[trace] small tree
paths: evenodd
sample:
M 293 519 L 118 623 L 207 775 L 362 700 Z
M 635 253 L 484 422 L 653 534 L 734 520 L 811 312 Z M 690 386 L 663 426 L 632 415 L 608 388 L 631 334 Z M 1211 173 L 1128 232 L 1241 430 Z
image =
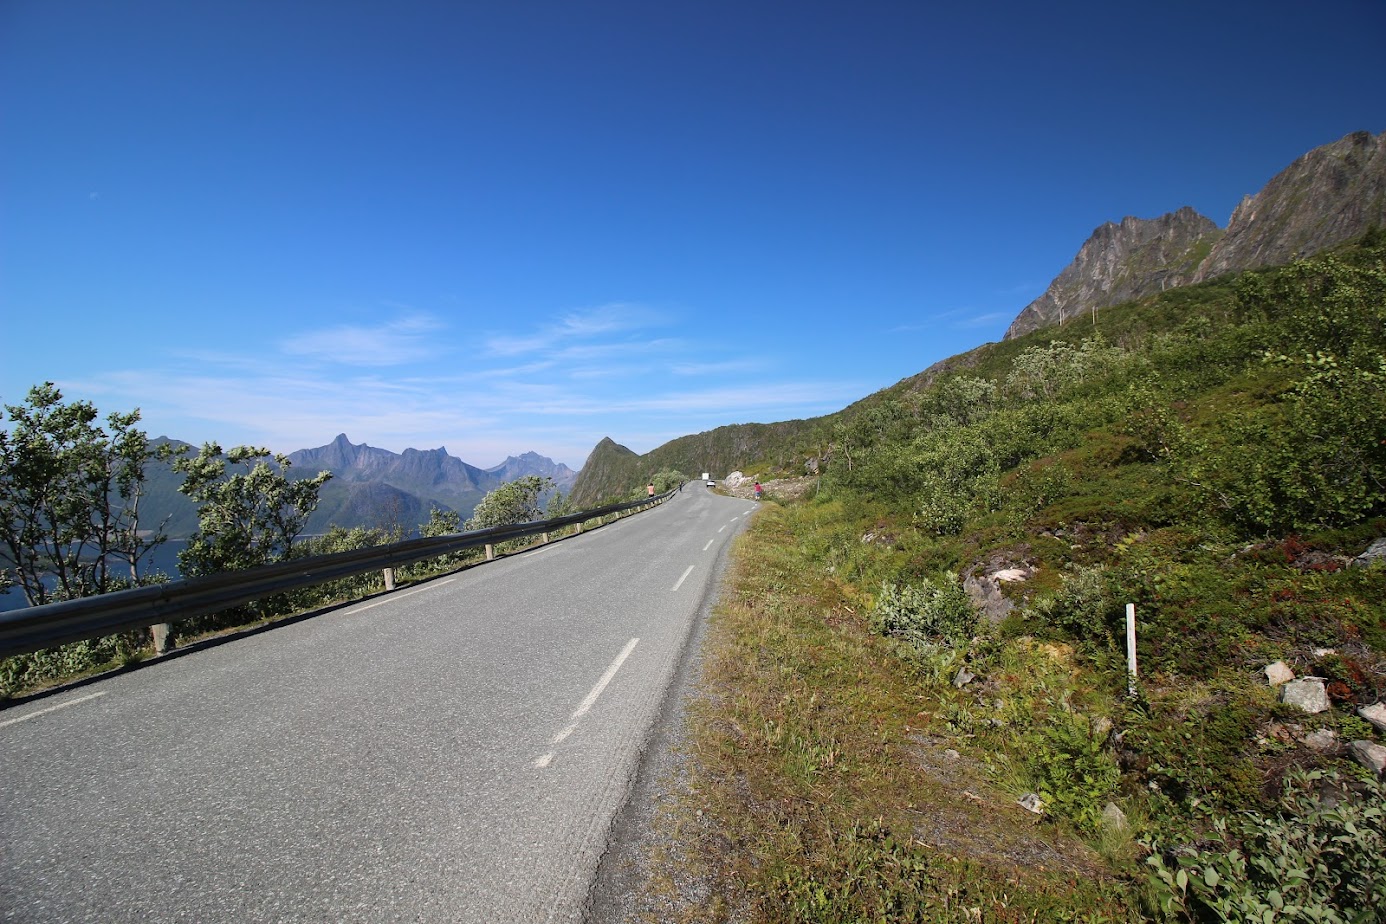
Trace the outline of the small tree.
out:
M 461 532 L 461 518 L 458 512 L 437 507 L 430 507 L 429 521 L 421 526 L 420 530 L 422 537 L 436 537 L 454 534 Z
M 690 479 L 682 471 L 665 469 L 655 474 L 652 479 L 657 494 L 662 494 L 679 486 Z
M 104 593 L 140 581 L 139 562 L 165 539 L 162 528 L 142 529 L 138 515 L 149 461 L 174 454 L 170 447 L 151 447 L 147 434 L 135 427 L 141 417 L 139 411 L 109 414 L 102 429 L 95 406 L 85 401 L 65 403 L 59 390 L 50 382 L 31 388 L 23 405 L 5 406 L 11 429 L 0 431 L 0 561 L 4 566 L 3 586 L 21 586 L 31 605 Z M 112 565 L 123 562 L 129 577 L 113 574 Z
M 180 458 L 173 467 L 187 477 L 179 490 L 199 504 L 199 527 L 179 557 L 180 570 L 189 577 L 250 568 L 290 558 L 294 553 L 294 543 L 318 504 L 320 487 L 333 476 L 326 470 L 311 478 L 295 479 L 289 477 L 290 462 L 285 455 L 271 454 L 268 449 L 240 446 L 223 453 L 218 443 L 205 443 L 197 456 Z
M 524 523 L 540 519 L 544 509 L 542 504 L 543 496 L 557 486 L 551 478 L 534 475 L 529 475 L 504 484 L 486 495 L 474 510 L 471 518 L 467 522 L 467 530 L 474 530 L 497 526 Z

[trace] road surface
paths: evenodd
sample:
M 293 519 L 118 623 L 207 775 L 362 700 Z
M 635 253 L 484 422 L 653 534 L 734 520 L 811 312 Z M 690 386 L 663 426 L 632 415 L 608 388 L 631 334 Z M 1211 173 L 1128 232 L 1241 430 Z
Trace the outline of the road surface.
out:
M 727 545 L 755 506 L 691 484 L 668 503 L 594 531 L 266 632 L 193 652 L 0 711 L 0 921 L 41 922 L 528 922 L 580 920 L 589 885 L 694 623 L 706 603 Z

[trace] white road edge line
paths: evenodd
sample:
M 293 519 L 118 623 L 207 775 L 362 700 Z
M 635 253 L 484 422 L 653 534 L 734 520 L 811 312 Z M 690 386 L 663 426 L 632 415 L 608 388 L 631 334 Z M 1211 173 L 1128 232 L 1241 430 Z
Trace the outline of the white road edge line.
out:
M 352 615 L 382 605 L 453 582 L 456 578 L 448 578 L 440 581 L 432 582 L 427 586 L 399 593 L 390 594 L 387 598 L 353 609 L 344 612 L 343 615 Z
M 708 542 L 704 547 L 702 551 L 707 551 L 712 545 L 716 540 L 714 539 Z
M 574 732 L 580 720 L 592 707 L 638 643 L 639 637 L 631 639 L 611 664 L 603 676 L 571 715 L 569 723 L 552 741 L 552 745 L 559 744 Z M 554 758 L 553 752 L 549 752 L 534 760 L 531 765 L 538 770 L 548 766 Z
M 683 573 L 671 590 L 671 592 L 677 591 L 694 569 L 694 565 L 690 565 Z
M 106 695 L 106 691 L 101 691 L 48 707 L 16 718 L 0 721 L 0 728 L 5 727 L 39 717 L 46 714 Z

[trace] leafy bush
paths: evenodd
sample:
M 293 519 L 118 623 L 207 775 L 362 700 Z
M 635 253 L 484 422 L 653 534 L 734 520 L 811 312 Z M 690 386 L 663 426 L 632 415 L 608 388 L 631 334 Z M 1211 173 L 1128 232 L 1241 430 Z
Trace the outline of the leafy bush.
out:
M 970 637 L 976 624 L 976 610 L 954 573 L 948 571 L 939 582 L 925 578 L 918 584 L 899 587 L 890 583 L 883 583 L 872 612 L 873 625 L 877 632 L 903 639 L 920 648 L 942 642 L 954 646 Z
M 553 488 L 554 484 L 551 478 L 530 475 L 504 484 L 487 494 L 474 510 L 466 525 L 468 530 L 477 530 L 485 528 L 530 522 L 543 518 L 542 497 Z
M 1078 640 L 1109 648 L 1115 644 L 1114 628 L 1118 623 L 1120 608 L 1111 598 L 1106 570 L 1100 566 L 1077 569 L 1064 575 L 1059 590 L 1038 600 L 1033 607 L 1034 612 L 1051 624 Z
M 1195 851 L 1158 850 L 1147 859 L 1163 910 L 1192 921 L 1324 922 L 1328 924 L 1363 924 L 1386 921 L 1386 786 L 1373 780 L 1360 795 L 1335 775 L 1311 771 L 1288 776 L 1275 814 L 1248 812 L 1214 821 L 1218 845 Z

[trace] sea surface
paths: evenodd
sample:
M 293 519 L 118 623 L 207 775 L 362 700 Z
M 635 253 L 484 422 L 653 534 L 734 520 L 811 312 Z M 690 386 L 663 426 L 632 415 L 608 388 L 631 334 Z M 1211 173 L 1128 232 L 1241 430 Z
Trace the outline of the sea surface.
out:
M 188 540 L 167 540 L 141 561 L 140 570 L 141 576 L 161 572 L 167 574 L 170 580 L 177 580 L 180 576 L 178 569 L 178 553 L 187 547 Z M 23 608 L 29 605 L 26 597 L 19 588 L 15 588 L 6 593 L 0 593 L 0 613 Z

